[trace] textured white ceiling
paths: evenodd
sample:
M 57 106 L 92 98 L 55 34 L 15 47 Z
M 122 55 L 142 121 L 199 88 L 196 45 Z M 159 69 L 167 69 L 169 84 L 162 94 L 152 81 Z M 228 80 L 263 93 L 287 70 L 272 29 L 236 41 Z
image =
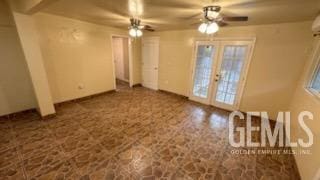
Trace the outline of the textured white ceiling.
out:
M 241 25 L 253 25 L 277 23 L 302 21 L 309 20 L 313 20 L 320 11 L 320 0 L 57 0 L 43 11 L 50 13 L 100 24 L 123 28 L 127 28 L 129 24 L 129 18 L 132 17 L 140 18 L 144 24 L 148 24 L 152 26 L 157 30 L 186 29 L 196 28 L 196 23 L 200 21 L 202 8 L 207 5 L 218 5 L 222 6 L 222 13 L 231 16 L 248 16 L 250 21 L 246 22 L 229 23 L 234 26 Z M 194 15 L 199 14 L 198 17 Z

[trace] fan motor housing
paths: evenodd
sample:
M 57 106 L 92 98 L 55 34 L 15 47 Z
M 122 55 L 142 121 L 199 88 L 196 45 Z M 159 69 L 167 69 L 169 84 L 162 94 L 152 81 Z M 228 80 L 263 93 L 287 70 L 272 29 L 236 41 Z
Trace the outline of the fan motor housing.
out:
M 220 6 L 207 6 L 203 8 L 204 13 L 205 12 L 210 11 L 220 12 L 221 8 Z
M 139 26 L 140 24 L 140 20 L 138 19 L 131 18 L 130 21 L 131 22 L 131 26 Z
M 203 8 L 204 14 L 204 16 L 206 19 L 211 21 L 217 18 L 219 13 L 221 9 L 221 7 L 219 6 L 207 6 Z

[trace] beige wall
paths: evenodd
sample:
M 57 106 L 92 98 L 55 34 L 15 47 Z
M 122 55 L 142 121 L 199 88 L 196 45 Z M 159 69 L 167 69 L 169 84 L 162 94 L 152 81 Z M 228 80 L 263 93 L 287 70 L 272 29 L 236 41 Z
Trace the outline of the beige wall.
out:
M 318 171 L 320 172 L 320 144 L 319 140 L 320 136 L 320 99 L 316 98 L 311 94 L 304 88 L 308 78 L 312 72 L 312 70 L 315 66 L 313 55 L 318 58 L 320 55 L 320 49 L 319 47 L 320 43 L 320 39 L 318 38 L 314 40 L 313 52 L 309 57 L 300 80 L 297 87 L 293 98 L 291 103 L 290 110 L 292 113 L 292 117 L 296 117 L 302 111 L 309 111 L 313 113 L 314 117 L 314 121 L 306 121 L 306 123 L 311 129 L 314 135 L 314 143 L 310 150 L 313 155 L 297 155 L 295 156 L 302 179 L 309 180 L 313 179 Z M 300 129 L 296 119 L 292 122 L 294 130 L 293 131 L 294 141 L 297 138 L 304 138 L 306 135 L 304 131 Z M 320 176 L 316 177 L 320 179 Z M 318 50 L 315 48 L 318 47 Z
M 107 91 L 114 89 L 114 77 L 112 57 L 111 46 L 111 35 L 127 35 L 127 31 L 94 24 L 90 23 L 58 16 L 42 13 L 35 15 L 36 24 L 40 34 L 40 41 L 43 55 L 53 98 L 55 103 L 69 100 Z M 138 64 L 139 57 L 134 51 L 134 65 Z M 134 79 L 135 83 L 140 80 Z M 135 75 L 137 70 L 133 70 Z
M 255 48 L 248 75 L 240 108 L 243 111 L 269 111 L 271 118 L 275 119 L 277 112 L 281 110 L 287 110 L 296 85 L 305 62 L 312 39 L 312 35 L 310 30 L 311 22 L 303 22 L 299 23 L 291 23 L 255 26 L 233 27 L 222 28 L 215 37 L 256 37 L 257 39 Z M 189 91 L 190 65 L 193 53 L 193 40 L 199 38 L 207 38 L 194 30 L 185 30 L 183 31 L 169 31 L 148 33 L 147 36 L 160 36 L 160 51 L 159 74 L 159 88 L 165 90 L 187 96 Z
M 42 13 L 38 13 L 34 18 L 39 33 L 41 49 L 51 92 L 55 103 L 61 102 L 98 93 L 114 89 L 114 81 L 113 66 L 111 50 L 111 35 L 127 35 L 127 31 L 94 24 L 53 15 Z M 14 24 L 7 7 L 0 3 L 0 40 L 1 64 L 0 68 L 1 72 L 0 85 L 0 115 L 5 115 L 11 113 L 33 108 L 37 106 L 31 82 L 26 64 L 17 33 L 14 27 L 8 27 Z M 140 40 L 133 40 L 132 43 L 133 84 L 141 83 L 141 63 Z
M 8 6 L 3 2 L 5 1 L 0 1 L 0 116 L 36 107 L 36 102 L 27 67 L 15 27 L 13 26 L 14 22 L 10 14 Z
M 0 0 L 0 24 L 3 28 L 4 25 L 5 27 L 9 26 L 13 26 L 14 24 L 14 22 L 11 14 L 10 11 L 8 4 L 4 0 Z

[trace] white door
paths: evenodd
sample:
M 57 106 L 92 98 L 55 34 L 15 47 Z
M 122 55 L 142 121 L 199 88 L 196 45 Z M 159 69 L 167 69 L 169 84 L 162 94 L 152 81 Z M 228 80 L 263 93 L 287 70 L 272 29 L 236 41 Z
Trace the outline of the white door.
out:
M 214 106 L 229 110 L 238 110 L 243 90 L 245 84 L 246 76 L 249 64 L 249 60 L 251 53 L 253 43 L 250 41 L 225 41 L 220 43 L 221 49 L 218 62 L 219 62 L 218 67 L 215 73 L 214 86 L 212 104 Z
M 212 91 L 212 83 L 214 70 L 217 63 L 218 51 L 219 46 L 217 42 L 197 42 L 196 45 L 196 56 L 194 61 L 193 64 L 194 69 L 193 70 L 192 87 L 191 92 L 190 99 L 196 101 L 206 104 L 209 104 L 210 102 Z
M 113 53 L 115 65 L 115 70 L 116 78 L 122 80 L 124 80 L 124 65 L 123 42 L 122 38 L 113 38 Z
M 210 104 L 223 109 L 232 110 L 238 110 L 248 68 L 249 64 L 249 60 L 253 43 L 252 41 L 214 41 L 210 42 L 196 42 L 196 56 L 193 65 L 194 68 L 193 73 L 191 93 L 189 99 L 197 101 L 206 104 Z
M 144 37 L 142 41 L 142 84 L 143 86 L 151 89 L 158 90 L 158 73 L 159 53 L 159 38 L 157 37 Z

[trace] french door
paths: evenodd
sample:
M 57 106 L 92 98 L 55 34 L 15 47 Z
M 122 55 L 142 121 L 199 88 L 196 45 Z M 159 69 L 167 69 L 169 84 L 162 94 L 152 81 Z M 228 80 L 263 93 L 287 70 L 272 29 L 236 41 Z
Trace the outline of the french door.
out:
M 215 69 L 214 67 L 216 63 L 218 57 L 219 45 L 217 42 L 197 42 L 196 49 L 196 57 L 194 62 L 193 79 L 192 93 L 191 94 L 190 99 L 206 104 L 210 104 L 210 98 L 213 90 L 212 86 L 214 70 Z
M 215 41 L 211 42 L 196 42 L 196 56 L 193 65 L 194 69 L 193 70 L 192 86 L 190 98 L 192 100 L 229 110 L 237 110 L 239 106 L 249 63 L 249 58 L 251 53 L 253 42 L 251 41 Z

